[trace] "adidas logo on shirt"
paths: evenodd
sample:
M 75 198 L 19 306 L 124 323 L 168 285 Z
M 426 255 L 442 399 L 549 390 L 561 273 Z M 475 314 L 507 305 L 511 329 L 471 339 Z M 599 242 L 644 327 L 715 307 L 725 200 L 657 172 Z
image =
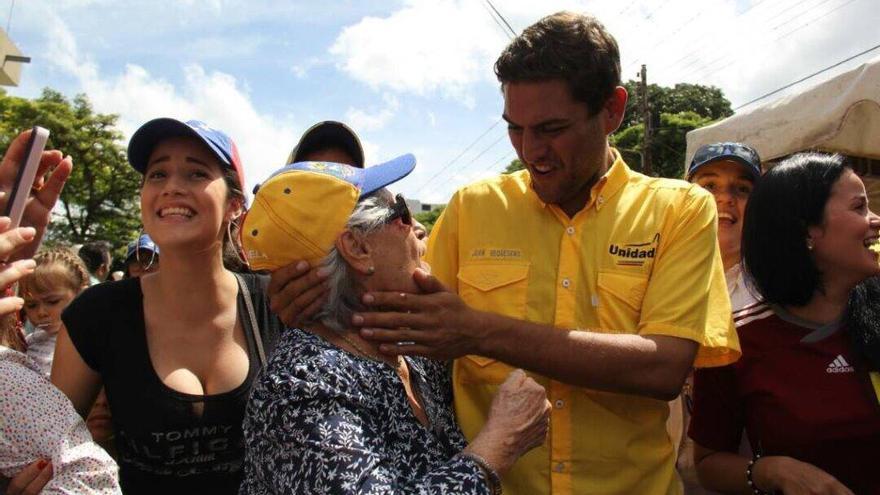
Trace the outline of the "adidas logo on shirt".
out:
M 842 355 L 838 355 L 828 366 L 826 369 L 826 373 L 850 373 L 854 372 L 854 368 L 846 361 Z

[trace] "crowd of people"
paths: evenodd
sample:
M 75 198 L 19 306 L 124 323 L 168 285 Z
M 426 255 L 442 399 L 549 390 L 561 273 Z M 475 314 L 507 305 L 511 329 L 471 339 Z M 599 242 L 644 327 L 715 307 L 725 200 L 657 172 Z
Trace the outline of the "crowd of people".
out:
M 598 19 L 563 11 L 529 26 L 505 48 L 495 64 L 511 143 L 526 169 L 464 186 L 454 194 L 430 235 L 391 188 L 417 165 L 411 154 L 369 167 L 356 132 L 341 122 L 323 121 L 307 130 L 281 167 L 259 184 L 249 205 L 245 169 L 232 138 L 202 121 L 159 118 L 141 125 L 128 143 L 128 161 L 142 176 L 140 199 L 143 234 L 129 243 L 121 276 L 112 276 L 109 243 L 87 243 L 77 254 L 63 247 L 39 248 L 72 163 L 58 151 L 45 151 L 20 227 L 0 217 L 0 286 L 9 287 L 0 301 L 0 407 L 0 491 L 11 495 L 44 493 L 439 494 L 880 494 L 880 476 L 872 466 L 880 441 L 880 220 L 870 209 L 863 182 L 840 155 L 802 152 L 764 171 L 761 158 L 747 143 L 714 143 L 697 149 L 683 181 L 645 176 L 632 170 L 607 139 L 621 124 L 628 96 L 621 84 L 618 44 Z M 10 190 L 30 130 L 13 140 L 0 165 L 0 190 Z

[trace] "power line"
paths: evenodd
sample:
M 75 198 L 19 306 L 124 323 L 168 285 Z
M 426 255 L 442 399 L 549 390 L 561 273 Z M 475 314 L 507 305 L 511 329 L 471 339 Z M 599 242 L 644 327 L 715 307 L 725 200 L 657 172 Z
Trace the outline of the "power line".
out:
M 686 53 L 671 63 L 661 63 L 665 67 L 672 67 L 686 59 L 697 54 L 700 50 L 693 50 L 693 51 Z M 748 8 L 737 15 L 733 20 L 739 19 L 749 14 L 754 9 L 766 1 L 767 0 L 760 0 L 752 5 Z M 691 32 L 697 37 L 702 37 L 708 29 L 704 29 L 704 30 Z M 665 38 L 660 44 L 671 39 L 671 36 Z M 796 2 L 801 0 L 793 0 Z
M 419 192 L 448 168 L 452 164 L 459 159 L 481 140 L 485 136 L 500 123 L 504 120 L 500 118 L 468 145 L 457 155 L 442 166 L 438 172 L 419 187 L 416 192 Z
M 698 45 L 699 48 L 683 54 L 677 59 L 669 63 L 660 62 L 659 65 L 669 69 L 690 58 L 696 57 L 705 46 L 706 45 Z M 763 0 L 761 2 L 757 2 L 736 16 L 734 20 L 742 18 L 749 14 L 755 8 L 759 5 L 764 4 Z M 680 70 L 683 70 L 691 66 L 699 60 L 698 58 L 683 66 Z M 790 8 L 802 0 L 793 0 L 791 4 L 785 8 Z M 705 30 L 696 33 L 697 37 L 701 37 L 705 34 Z M 780 4 L 771 3 L 768 8 L 772 9 Z M 770 18 L 775 19 L 776 15 Z
M 494 141 L 476 155 L 467 163 L 462 167 L 458 168 L 463 169 L 473 164 L 487 152 L 504 139 L 509 136 L 506 134 L 502 134 Z
M 492 148 L 496 146 L 501 140 L 507 137 L 507 134 L 502 134 L 479 152 L 468 162 L 461 166 L 448 169 L 450 170 L 461 171 L 474 163 L 488 151 Z M 443 169 L 428 181 L 418 188 L 417 192 L 421 192 L 423 188 L 428 186 L 437 176 L 446 169 Z
M 488 166 L 483 168 L 482 171 L 488 171 L 492 169 L 496 166 L 504 161 L 509 159 L 516 155 L 514 150 L 508 150 L 502 155 Z
M 7 36 L 10 36 L 11 20 L 15 3 L 15 0 L 11 0 L 6 29 L 6 32 Z
M 483 8 L 492 19 L 495 23 L 509 39 L 513 39 L 513 35 L 507 31 L 508 30 L 502 22 L 496 17 L 485 3 L 479 3 Z
M 832 13 L 858 0 L 851 0 L 839 5 L 832 9 L 818 16 L 796 28 L 790 31 L 782 36 L 785 37 L 813 23 L 818 20 L 826 17 Z
M 454 163 L 460 159 L 484 137 L 504 119 L 500 118 L 468 145 L 456 156 L 441 167 L 435 174 L 416 189 L 416 193 L 420 192 L 443 173 L 449 169 Z M 508 37 L 512 39 L 516 34 L 510 24 L 499 11 L 495 7 L 490 0 L 485 0 L 484 10 L 487 4 L 492 11 L 486 10 L 489 15 Z M 482 151 L 470 162 L 466 166 L 473 163 L 478 158 L 502 139 L 498 138 Z
M 832 65 L 811 74 L 798 80 L 788 84 L 768 93 L 747 102 L 733 109 L 737 110 L 744 107 L 768 97 L 773 95 L 822 73 L 839 66 L 847 62 L 872 51 L 880 48 L 880 43 L 868 49 L 846 58 Z
M 685 80 L 693 76 L 701 75 L 703 79 L 708 79 L 717 73 L 729 67 L 732 62 L 745 58 L 741 56 L 731 60 L 729 50 L 708 62 L 701 62 L 702 68 L 696 67 L 684 73 L 679 72 L 679 78 Z M 826 11 L 821 13 L 813 19 L 790 31 L 773 39 L 771 43 L 776 43 L 788 37 L 811 24 L 817 20 L 826 18 L 833 13 L 857 0 L 849 0 Z M 694 64 L 691 63 L 681 69 L 681 71 Z
M 719 55 L 708 62 L 698 57 L 693 60 L 679 69 L 679 74 L 684 72 L 686 76 L 678 76 L 684 79 L 701 70 L 705 71 L 711 66 L 722 59 L 726 59 L 730 57 L 730 48 L 726 48 Z M 807 5 L 810 0 L 805 1 L 799 0 L 795 0 L 792 4 L 766 20 L 767 24 L 777 19 L 783 14 L 790 11 L 797 6 L 803 6 L 803 11 L 795 16 L 800 15 L 809 10 L 811 6 Z M 779 25 L 783 24 L 794 17 L 784 20 Z M 820 0 L 824 2 L 829 0 Z
M 799 13 L 789 18 L 784 20 L 772 28 L 771 27 L 771 31 L 778 31 L 782 27 L 809 13 L 814 11 L 819 7 L 827 3 L 832 0 L 823 0 L 811 6 L 804 6 L 803 10 Z M 802 6 L 805 4 L 801 4 Z
M 485 1 L 496 15 L 498 16 L 507 28 L 512 36 L 516 37 L 516 33 L 508 22 L 504 17 L 495 7 L 490 0 L 485 0 Z

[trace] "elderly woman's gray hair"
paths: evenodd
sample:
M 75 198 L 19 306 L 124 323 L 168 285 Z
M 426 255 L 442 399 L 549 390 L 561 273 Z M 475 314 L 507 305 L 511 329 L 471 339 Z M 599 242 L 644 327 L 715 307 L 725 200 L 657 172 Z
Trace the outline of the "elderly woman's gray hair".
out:
M 343 332 L 350 328 L 352 317 L 362 306 L 359 300 L 359 293 L 352 269 L 334 246 L 322 262 L 322 266 L 330 272 L 327 281 L 329 287 L 327 301 L 313 318 L 306 323 L 318 322 L 337 332 Z M 381 189 L 360 200 L 357 204 L 346 225 L 346 229 L 364 236 L 377 232 L 385 226 L 386 220 L 391 213 L 392 195 L 385 189 Z

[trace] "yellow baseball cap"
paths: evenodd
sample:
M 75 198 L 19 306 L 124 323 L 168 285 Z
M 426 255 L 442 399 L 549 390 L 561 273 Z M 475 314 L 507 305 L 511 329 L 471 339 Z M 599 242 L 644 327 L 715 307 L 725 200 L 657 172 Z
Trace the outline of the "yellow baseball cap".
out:
M 342 164 L 326 162 L 302 162 L 289 164 L 274 173 L 256 190 L 252 206 L 245 216 L 240 234 L 245 257 L 253 270 L 274 270 L 300 260 L 305 260 L 313 264 L 322 259 L 330 252 L 337 238 L 343 231 L 359 199 L 404 178 L 414 169 L 416 163 L 414 155 L 406 154 L 384 163 L 366 168 L 358 168 Z

